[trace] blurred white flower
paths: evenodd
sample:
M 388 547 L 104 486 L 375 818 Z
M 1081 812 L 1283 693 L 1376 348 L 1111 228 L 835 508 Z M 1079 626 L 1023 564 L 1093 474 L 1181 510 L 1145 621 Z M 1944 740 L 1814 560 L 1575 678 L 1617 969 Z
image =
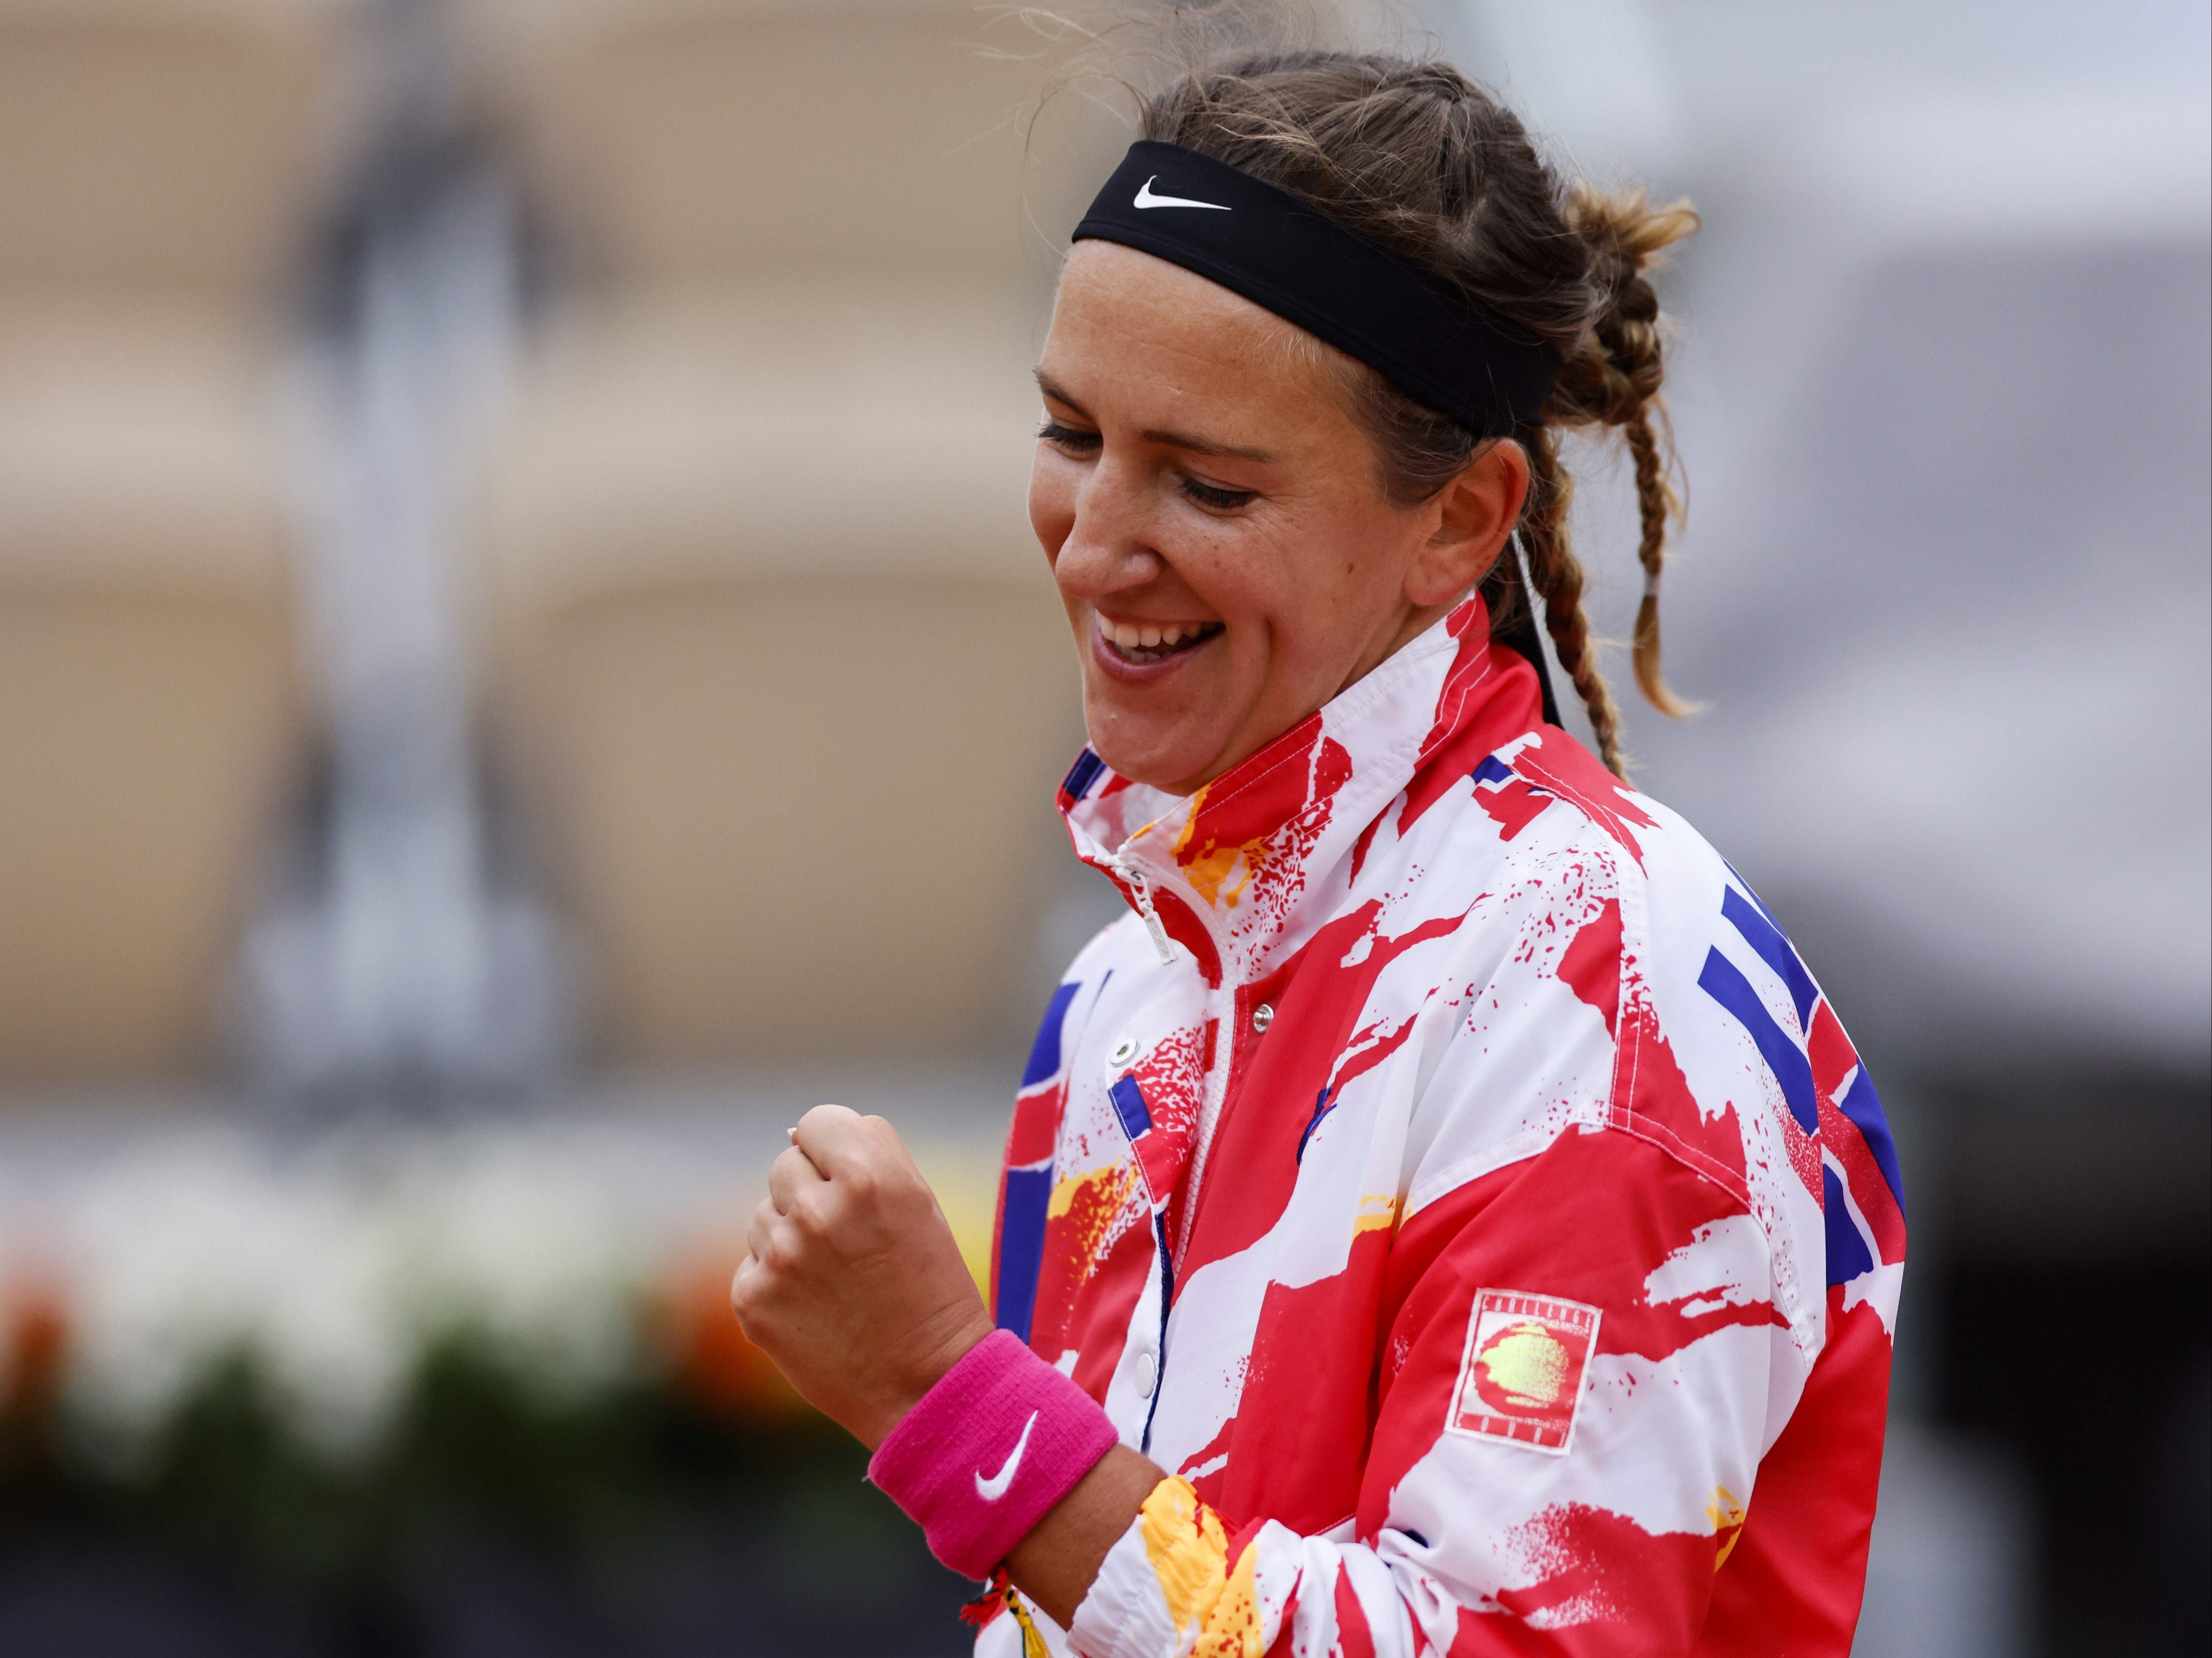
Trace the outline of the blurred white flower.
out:
M 72 1325 L 68 1390 L 72 1413 L 88 1434 L 127 1458 L 226 1357 L 250 1356 L 298 1431 L 334 1457 L 362 1455 L 388 1424 L 427 1349 L 449 1334 L 475 1335 L 526 1385 L 552 1402 L 573 1402 L 632 1376 L 645 1360 L 637 1316 L 670 1232 L 670 1205 L 654 1200 L 654 1182 L 589 1137 L 512 1129 L 339 1140 L 291 1155 L 235 1133 L 211 1130 L 145 1140 L 94 1170 L 58 1205 L 58 1249 L 70 1275 Z
M 425 1157 L 395 1180 L 384 1213 L 399 1239 L 388 1291 L 392 1305 L 419 1341 L 456 1329 L 477 1330 L 491 1338 L 525 1381 L 551 1399 L 570 1399 L 620 1381 L 639 1361 L 636 1312 L 655 1265 L 651 1225 L 574 1144 L 484 1136 Z
M 352 1449 L 374 1432 L 391 1408 L 410 1358 L 380 1287 L 386 1273 L 374 1215 L 323 1171 L 283 1168 L 242 1137 L 215 1133 L 146 1143 L 88 1181 L 66 1217 L 63 1246 L 74 1275 L 70 1401 L 95 1427 L 137 1442 L 153 1429 L 228 1355 L 251 1353 L 307 1433 L 335 1450 Z

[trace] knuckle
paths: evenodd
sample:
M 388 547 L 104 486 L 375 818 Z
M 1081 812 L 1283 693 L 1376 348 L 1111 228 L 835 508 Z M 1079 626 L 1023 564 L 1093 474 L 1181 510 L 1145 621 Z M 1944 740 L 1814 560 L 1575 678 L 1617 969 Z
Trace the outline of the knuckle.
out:
M 742 1328 L 757 1327 L 771 1288 L 769 1272 L 756 1257 L 749 1257 L 738 1268 L 732 1279 L 730 1291 L 730 1305 Z
M 885 1183 L 881 1170 L 871 1163 L 860 1162 L 846 1172 L 838 1183 L 849 1200 L 863 1205 L 878 1202 L 884 1194 Z
M 788 1276 L 798 1269 L 804 1259 L 804 1252 L 790 1229 L 778 1225 L 763 1239 L 762 1249 L 757 1258 L 769 1272 L 780 1276 Z
M 736 1309 L 736 1320 L 741 1334 L 756 1346 L 763 1346 L 771 1339 L 770 1319 L 765 1305 L 756 1302 L 748 1303 Z

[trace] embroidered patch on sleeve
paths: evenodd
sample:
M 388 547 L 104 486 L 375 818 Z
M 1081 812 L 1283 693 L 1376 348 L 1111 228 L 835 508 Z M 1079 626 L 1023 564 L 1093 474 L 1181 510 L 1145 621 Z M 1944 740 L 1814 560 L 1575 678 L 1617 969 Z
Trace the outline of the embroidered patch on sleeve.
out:
M 1447 1430 L 1474 1436 L 1493 1437 L 1553 1455 L 1569 1451 L 1600 1319 L 1598 1309 L 1559 1298 L 1520 1291 L 1484 1289 L 1474 1298 L 1462 1365 L 1446 1424 Z

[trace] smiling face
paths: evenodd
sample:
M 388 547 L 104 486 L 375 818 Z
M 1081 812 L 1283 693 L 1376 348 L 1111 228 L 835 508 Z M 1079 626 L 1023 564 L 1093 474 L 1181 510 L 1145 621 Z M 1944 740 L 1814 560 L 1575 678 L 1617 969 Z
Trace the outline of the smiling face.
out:
M 1085 240 L 1070 252 L 1038 374 L 1046 409 L 1029 492 L 1031 524 L 1049 560 L 1079 644 L 1089 738 L 1100 756 L 1121 775 L 1184 794 L 1203 786 L 1310 714 L 1441 616 L 1488 569 L 1516 518 L 1527 482 L 1526 459 L 1512 442 L 1486 446 L 1441 494 L 1413 507 L 1393 503 L 1326 349 L 1274 314 L 1180 267 L 1121 245 Z

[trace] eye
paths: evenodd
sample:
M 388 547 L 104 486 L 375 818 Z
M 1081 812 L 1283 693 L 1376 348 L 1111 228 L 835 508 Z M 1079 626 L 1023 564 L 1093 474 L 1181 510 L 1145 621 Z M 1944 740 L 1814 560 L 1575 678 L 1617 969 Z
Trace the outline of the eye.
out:
M 1063 450 L 1080 453 L 1095 450 L 1101 443 L 1099 433 L 1070 427 L 1048 417 L 1037 430 L 1039 439 Z
M 1256 497 L 1258 491 L 1232 489 L 1208 483 L 1186 474 L 1181 480 L 1181 487 L 1184 494 L 1195 503 L 1210 511 L 1221 512 L 1233 511 L 1246 505 Z

